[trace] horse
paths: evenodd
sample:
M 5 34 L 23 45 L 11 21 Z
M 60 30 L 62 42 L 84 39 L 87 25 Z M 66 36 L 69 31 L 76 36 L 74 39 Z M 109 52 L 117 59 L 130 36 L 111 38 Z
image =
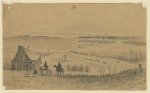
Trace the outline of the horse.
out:
M 52 75 L 52 70 L 51 72 L 50 68 L 47 68 L 47 69 L 43 66 L 41 66 L 40 69 L 40 74 L 43 75 Z
M 58 76 L 61 75 L 59 76 L 64 75 L 64 69 L 63 68 L 56 65 L 52 66 L 55 68 L 56 68 L 57 76 Z
M 32 63 L 32 71 L 34 75 L 38 75 L 40 72 L 40 68 L 42 63 L 37 61 L 33 62 Z

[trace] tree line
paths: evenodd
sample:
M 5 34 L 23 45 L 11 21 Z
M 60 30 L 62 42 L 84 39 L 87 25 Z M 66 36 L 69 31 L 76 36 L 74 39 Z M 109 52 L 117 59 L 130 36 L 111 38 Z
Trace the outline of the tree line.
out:
M 72 65 L 68 64 L 67 67 L 67 71 L 76 71 L 85 72 L 89 72 L 90 69 L 89 66 L 85 65 L 87 66 L 82 65 L 78 65 L 76 64 Z

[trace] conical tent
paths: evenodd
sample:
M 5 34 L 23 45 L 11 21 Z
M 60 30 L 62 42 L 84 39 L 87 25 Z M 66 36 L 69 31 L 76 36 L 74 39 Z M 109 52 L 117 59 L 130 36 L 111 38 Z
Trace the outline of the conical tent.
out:
M 37 61 L 37 62 L 42 63 L 41 57 L 40 55 Z
M 24 47 L 22 46 L 18 46 L 18 51 L 15 56 L 11 62 L 11 66 L 13 70 L 19 70 L 24 69 L 25 65 L 30 64 L 32 64 L 32 60 L 31 59 L 26 52 Z

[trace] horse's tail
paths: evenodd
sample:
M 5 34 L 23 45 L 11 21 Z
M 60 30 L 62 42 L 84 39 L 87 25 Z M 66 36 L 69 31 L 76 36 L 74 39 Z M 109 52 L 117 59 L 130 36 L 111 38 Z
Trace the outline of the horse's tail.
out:
M 64 69 L 62 67 L 61 70 L 64 76 Z

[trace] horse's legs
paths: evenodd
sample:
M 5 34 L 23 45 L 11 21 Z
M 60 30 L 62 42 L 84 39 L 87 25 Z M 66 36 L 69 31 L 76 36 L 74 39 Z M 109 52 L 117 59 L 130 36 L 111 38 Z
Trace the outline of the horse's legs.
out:
M 48 77 L 49 75 L 49 71 L 47 71 Z
M 41 75 L 43 75 L 43 69 L 41 72 Z
M 50 71 L 50 75 L 53 75 L 53 71 Z
M 47 71 L 47 75 L 49 76 L 50 75 L 50 71 L 48 69 Z
M 51 71 L 49 69 L 48 73 L 49 71 L 49 75 L 51 75 Z
M 57 70 L 57 75 L 58 77 L 59 73 Z
M 61 75 L 64 76 L 64 71 L 61 71 Z
M 61 73 L 59 70 L 59 75 L 60 77 Z
M 46 69 L 46 75 L 48 75 L 48 71 Z
M 61 75 L 61 70 L 60 72 L 60 77 Z

